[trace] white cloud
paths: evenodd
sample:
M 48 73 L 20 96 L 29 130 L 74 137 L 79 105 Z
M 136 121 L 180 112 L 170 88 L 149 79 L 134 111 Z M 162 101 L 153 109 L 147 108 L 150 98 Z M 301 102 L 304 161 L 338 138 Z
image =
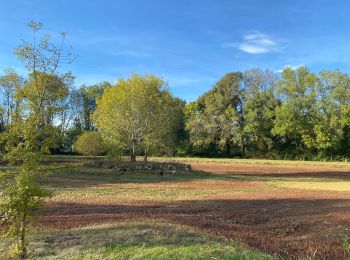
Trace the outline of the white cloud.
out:
M 239 44 L 238 47 L 240 50 L 251 54 L 258 54 L 270 52 L 276 50 L 277 44 L 276 40 L 272 39 L 272 37 L 268 35 L 258 32 L 253 32 L 255 33 L 251 33 L 244 35 L 244 41 Z
M 279 42 L 271 36 L 268 35 L 260 32 L 254 32 L 246 34 L 245 34 L 242 41 L 238 43 L 234 43 L 226 44 L 223 46 L 237 48 L 242 51 L 251 54 L 261 54 L 270 52 L 277 51 L 280 49 Z
M 251 54 L 258 54 L 270 52 L 270 49 L 266 47 L 257 45 L 247 44 L 243 43 L 245 44 L 240 44 L 239 47 L 240 50 Z
M 290 64 L 286 65 L 279 69 L 274 71 L 274 72 L 279 73 L 284 72 L 282 71 L 286 68 L 289 68 L 293 70 L 295 70 L 301 67 L 305 66 L 305 64 L 289 65 Z

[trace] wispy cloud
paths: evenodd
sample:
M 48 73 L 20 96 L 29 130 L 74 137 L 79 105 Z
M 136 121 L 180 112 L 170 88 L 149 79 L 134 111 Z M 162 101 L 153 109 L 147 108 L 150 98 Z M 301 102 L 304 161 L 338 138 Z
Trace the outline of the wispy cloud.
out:
M 284 72 L 282 71 L 286 68 L 289 68 L 293 70 L 295 70 L 301 67 L 305 66 L 305 64 L 289 65 L 290 64 L 286 65 L 279 69 L 274 71 L 274 72 L 279 73 Z
M 260 54 L 267 53 L 280 50 L 280 43 L 276 38 L 275 40 L 272 36 L 259 32 L 253 32 L 244 35 L 242 41 L 237 43 L 232 43 L 226 44 L 223 46 L 237 48 L 242 51 L 251 54 Z
M 268 35 L 257 32 L 253 33 L 244 35 L 244 40 L 243 42 L 239 44 L 238 48 L 242 51 L 252 54 L 258 54 L 265 53 L 273 51 L 276 47 L 277 43 L 269 36 Z

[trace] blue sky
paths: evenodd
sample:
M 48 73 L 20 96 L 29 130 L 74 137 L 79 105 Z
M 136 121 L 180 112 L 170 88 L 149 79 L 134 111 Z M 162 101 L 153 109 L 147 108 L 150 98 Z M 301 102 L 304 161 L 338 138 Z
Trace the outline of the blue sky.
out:
M 285 66 L 295 67 L 305 65 L 315 71 L 338 68 L 348 73 L 350 67 L 350 1 L 256 0 L 144 0 L 106 1 L 58 0 L 54 1 L 42 0 L 0 0 L 0 71 L 9 65 L 16 68 L 20 73 L 24 73 L 23 67 L 13 54 L 13 48 L 19 44 L 21 39 L 30 39 L 30 34 L 25 25 L 30 19 L 44 23 L 44 30 L 55 35 L 62 31 L 70 33 L 67 44 L 72 45 L 74 53 L 79 56 L 72 65 L 66 66 L 63 70 L 71 70 L 76 76 L 76 85 L 96 83 L 105 80 L 114 82 L 121 77 L 126 77 L 133 73 L 152 73 L 162 77 L 168 84 L 174 94 L 188 101 L 193 100 L 206 91 L 224 74 L 231 71 L 244 70 L 259 67 L 279 71 Z

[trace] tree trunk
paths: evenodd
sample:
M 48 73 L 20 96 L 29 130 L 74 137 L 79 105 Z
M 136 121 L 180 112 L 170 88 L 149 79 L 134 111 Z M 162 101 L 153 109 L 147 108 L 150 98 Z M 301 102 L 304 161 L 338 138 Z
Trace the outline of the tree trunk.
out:
M 147 149 L 145 149 L 144 154 L 144 162 L 147 162 L 148 160 L 148 156 Z
M 243 157 L 244 157 L 246 153 L 245 140 L 243 136 L 241 139 L 241 152 Z
M 21 222 L 20 235 L 20 250 L 19 255 L 20 259 L 28 259 L 27 255 L 26 240 L 26 214 L 24 214 Z
M 226 140 L 226 143 L 224 149 L 224 156 L 229 157 L 230 157 L 231 153 L 231 149 L 230 140 Z
M 135 146 L 135 142 L 136 141 L 132 140 L 132 144 L 130 150 L 130 159 L 132 162 L 136 161 Z

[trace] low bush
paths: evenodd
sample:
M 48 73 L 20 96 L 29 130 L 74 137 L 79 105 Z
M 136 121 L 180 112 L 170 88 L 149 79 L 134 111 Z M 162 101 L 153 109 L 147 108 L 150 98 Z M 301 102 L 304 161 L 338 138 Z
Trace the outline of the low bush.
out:
M 107 147 L 103 140 L 102 136 L 98 132 L 94 131 L 89 131 L 91 132 L 85 132 L 79 136 L 77 140 L 74 145 L 74 149 L 78 152 L 84 155 L 91 156 L 104 155 L 107 151 Z

